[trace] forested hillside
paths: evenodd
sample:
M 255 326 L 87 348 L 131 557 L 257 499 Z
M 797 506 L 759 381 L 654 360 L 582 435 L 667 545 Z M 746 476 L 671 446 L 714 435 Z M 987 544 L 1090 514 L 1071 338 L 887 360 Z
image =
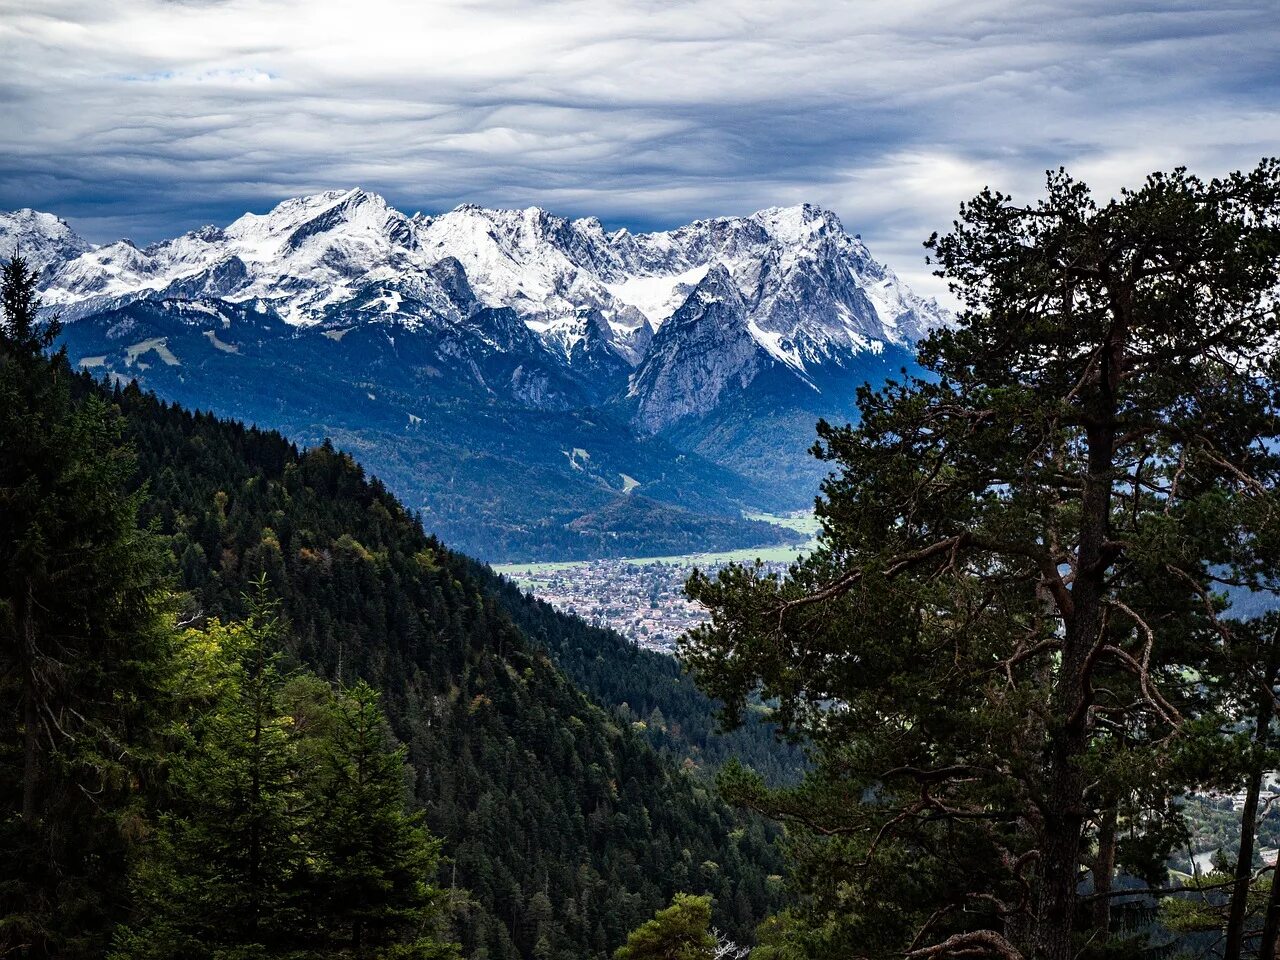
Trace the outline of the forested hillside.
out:
M 659 750 L 682 764 L 710 773 L 733 757 L 760 773 L 769 783 L 795 782 L 808 764 L 801 746 L 775 737 L 776 726 L 768 719 L 769 711 L 759 704 L 751 704 L 746 724 L 730 731 L 721 730 L 710 701 L 673 656 L 639 647 L 617 633 L 562 614 L 483 565 L 473 564 L 474 573 L 497 595 L 513 619 L 529 638 L 542 645 L 572 682 L 604 704 L 614 707 Z
M 641 701 L 636 684 L 618 679 L 626 664 L 609 660 L 629 653 L 625 642 L 597 631 L 589 636 L 568 619 L 529 606 L 466 560 L 424 535 L 415 519 L 347 456 L 326 445 L 300 453 L 280 436 L 184 411 L 131 387 L 114 392 L 139 457 L 138 479 L 148 485 L 142 513 L 170 540 L 177 578 L 201 616 L 241 617 L 245 593 L 260 575 L 282 601 L 291 655 L 331 680 L 367 679 L 382 690 L 382 703 L 414 766 L 416 795 L 453 864 L 445 880 L 469 891 L 470 902 L 459 912 L 463 948 L 489 956 L 604 957 L 675 891 L 709 892 L 715 896 L 717 924 L 744 939 L 777 897 L 771 875 L 782 871 L 764 823 L 738 818 L 703 780 L 663 759 L 625 718 L 594 705 L 565 678 L 548 654 L 564 655 L 567 671 L 603 699 L 624 695 L 679 716 L 688 742 L 672 734 L 660 745 L 687 755 L 689 742 L 706 751 L 709 700 L 693 708 L 695 694 L 672 665 L 666 675 L 673 691 L 654 691 Z M 542 649 L 532 644 L 512 619 L 511 610 L 537 630 Z M 590 642 L 602 642 L 591 668 L 584 667 Z M 651 661 L 640 676 L 658 677 Z

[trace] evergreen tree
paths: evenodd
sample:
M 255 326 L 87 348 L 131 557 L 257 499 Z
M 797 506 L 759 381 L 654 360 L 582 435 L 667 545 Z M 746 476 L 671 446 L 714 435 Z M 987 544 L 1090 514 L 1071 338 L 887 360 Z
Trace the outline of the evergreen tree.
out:
M 1069 960 L 1081 949 L 1080 866 L 1090 861 L 1100 891 L 1131 853 L 1144 873 L 1172 843 L 1186 755 L 1219 749 L 1220 721 L 1197 678 L 1232 634 L 1214 594 L 1224 582 L 1275 589 L 1279 413 L 1275 290 L 1280 279 L 1280 164 L 1266 160 L 1255 170 L 1206 183 L 1178 169 L 1102 205 L 1063 172 L 1049 175 L 1047 199 L 1022 207 L 990 189 L 963 206 L 953 232 L 930 243 L 965 307 L 955 328 L 937 331 L 919 349 L 929 375 L 860 394 L 858 427 L 819 426 L 819 453 L 838 467 L 819 500 L 823 544 L 782 580 L 739 567 L 690 581 L 690 593 L 711 608 L 714 620 L 685 643 L 684 657 L 709 691 L 740 712 L 755 689 L 780 702 L 779 718 L 815 741 L 818 767 L 800 788 L 774 792 L 743 772 L 727 777 L 741 800 L 793 823 L 800 930 L 830 953 L 923 957 L 978 955 Z M 1087 937 L 1097 947 L 1109 931 L 1095 927 Z
M 142 492 L 130 493 L 134 454 L 123 442 L 121 420 L 99 395 L 75 401 L 64 355 L 44 355 L 57 333 L 57 322 L 40 323 L 35 274 L 15 255 L 0 275 L 0 568 L 0 946 L 0 954 L 29 958 L 98 956 L 124 896 L 122 864 L 138 812 L 136 787 L 146 776 L 151 713 L 157 711 L 171 632 L 166 622 L 163 568 L 159 543 L 137 524 Z
M 456 948 L 443 939 L 443 894 L 430 883 L 438 867 L 439 845 L 421 825 L 421 815 L 407 812 L 405 752 L 394 744 L 372 688 L 362 682 L 343 695 L 311 674 L 284 669 L 280 650 L 285 632 L 262 579 L 246 602 L 247 620 L 226 625 L 216 621 L 186 634 L 170 695 L 186 712 L 172 730 L 169 790 L 148 848 L 136 863 L 134 920 L 118 932 L 115 956 L 121 960 L 309 956 L 434 960 L 456 956 Z
M 10 362 L 36 365 L 39 358 L 55 343 L 62 326 L 57 318 L 52 318 L 42 325 L 39 318 L 38 274 L 29 268 L 19 251 L 0 268 L 0 309 L 4 318 L 0 325 L 0 347 Z
M 677 893 L 669 906 L 658 911 L 653 918 L 630 933 L 625 944 L 614 953 L 614 960 L 714 960 L 718 943 L 710 928 L 711 914 L 710 897 Z
M 304 837 L 307 771 L 283 698 L 289 675 L 281 667 L 277 647 L 280 628 L 276 610 L 261 587 L 249 601 L 250 615 L 241 625 L 211 622 L 205 632 L 191 631 L 188 651 L 209 698 L 209 708 L 193 715 L 177 733 L 179 743 L 171 762 L 171 802 L 160 818 L 152 848 L 139 865 L 135 883 L 137 921 L 118 936 L 118 956 L 133 958 L 223 958 L 286 955 L 294 949 L 305 912 L 310 869 Z
M 309 841 L 316 887 L 314 924 L 330 932 L 332 945 L 357 957 L 375 957 L 394 944 L 396 957 L 450 957 L 455 949 L 439 939 L 444 894 L 431 884 L 439 865 L 439 844 L 422 826 L 422 814 L 407 811 L 405 748 L 394 744 L 375 691 L 362 680 L 348 690 L 328 697 L 329 720 L 319 738 L 320 763 L 318 796 L 310 812 Z

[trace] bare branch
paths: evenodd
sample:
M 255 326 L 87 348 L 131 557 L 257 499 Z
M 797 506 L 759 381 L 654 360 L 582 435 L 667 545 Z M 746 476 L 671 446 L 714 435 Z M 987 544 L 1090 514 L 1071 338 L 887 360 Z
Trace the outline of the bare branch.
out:
M 1141 662 L 1122 649 L 1113 645 L 1103 645 L 1102 651 L 1116 657 L 1130 669 L 1138 679 L 1141 690 L 1145 698 L 1168 723 L 1175 727 L 1181 726 L 1183 719 L 1179 711 L 1169 703 L 1152 683 L 1150 675 L 1150 659 L 1155 641 L 1154 632 L 1146 621 L 1121 600 L 1112 599 L 1108 604 L 1122 611 L 1134 621 L 1142 632 L 1145 639 Z
M 1024 960 L 1023 954 L 1001 934 L 992 930 L 980 930 L 956 934 L 942 942 L 928 947 L 913 949 L 905 955 L 910 960 L 931 960 L 935 958 L 992 957 L 1001 960 Z

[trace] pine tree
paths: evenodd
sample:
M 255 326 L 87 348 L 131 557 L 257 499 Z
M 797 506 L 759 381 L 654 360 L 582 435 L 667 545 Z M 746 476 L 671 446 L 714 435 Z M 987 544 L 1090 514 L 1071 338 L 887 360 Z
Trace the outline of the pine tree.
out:
M 170 635 L 164 611 L 166 592 L 159 543 L 137 523 L 141 494 L 129 494 L 134 454 L 122 441 L 120 417 L 97 395 L 76 403 L 64 354 L 45 355 L 57 334 L 57 322 L 40 323 L 35 274 L 15 255 L 0 275 L 0 576 L 0 813 L 0 954 L 29 958 L 99 956 L 124 894 L 122 863 L 138 812 L 136 787 L 145 774 L 150 713 L 158 708 Z
M 1080 866 L 1091 861 L 1099 891 L 1131 853 L 1144 873 L 1174 839 L 1183 754 L 1216 749 L 1221 728 L 1198 677 L 1232 635 L 1215 594 L 1225 582 L 1274 590 L 1280 580 L 1276 546 L 1280 372 L 1275 291 L 1280 280 L 1280 163 L 1266 160 L 1253 171 L 1206 183 L 1177 169 L 1101 205 L 1063 171 L 1050 175 L 1046 199 L 1025 207 L 990 189 L 963 206 L 953 232 L 930 243 L 965 308 L 955 327 L 938 331 L 919 347 L 926 375 L 860 393 L 858 426 L 819 425 L 819 453 L 837 467 L 818 504 L 823 543 L 784 580 L 740 567 L 690 581 L 690 590 L 714 615 L 684 646 L 684 657 L 706 688 L 739 715 L 755 690 L 779 701 L 778 718 L 815 741 L 816 769 L 800 789 L 775 791 L 741 771 L 728 778 L 741 801 L 793 823 L 802 909 L 792 913 L 831 950 L 888 956 L 991 956 L 1067 960 L 1107 939 L 1105 926 L 1081 938 Z
M 614 960 L 714 960 L 718 943 L 710 928 L 711 914 L 710 897 L 677 893 L 669 906 L 658 911 L 653 918 L 630 933 L 625 944 L 614 953 Z

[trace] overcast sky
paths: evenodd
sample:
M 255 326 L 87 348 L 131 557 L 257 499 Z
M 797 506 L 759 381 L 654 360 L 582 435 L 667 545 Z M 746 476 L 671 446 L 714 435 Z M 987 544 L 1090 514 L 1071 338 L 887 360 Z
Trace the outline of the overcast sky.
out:
M 92 241 L 129 237 L 140 243 L 267 208 L 287 196 L 359 184 L 408 212 L 445 210 L 465 201 L 498 206 L 541 205 L 564 215 L 598 215 L 607 225 L 651 228 L 808 200 L 831 208 L 887 262 L 927 294 L 940 291 L 922 263 L 921 240 L 949 224 L 959 201 L 988 183 L 1025 197 L 1036 193 L 1046 167 L 1064 164 L 1104 194 L 1177 163 L 1214 175 L 1280 152 L 1280 4 L 1275 0 L 1201 2 L 970 0 L 960 2 L 755 0 L 592 2 L 408 0 L 0 0 L 0 209 L 29 206 L 60 214 Z

